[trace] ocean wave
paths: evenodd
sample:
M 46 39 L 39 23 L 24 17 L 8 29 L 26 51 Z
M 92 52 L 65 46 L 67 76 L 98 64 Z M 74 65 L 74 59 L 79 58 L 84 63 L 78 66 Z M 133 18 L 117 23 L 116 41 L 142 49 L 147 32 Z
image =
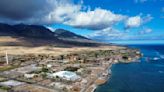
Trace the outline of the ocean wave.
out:
M 156 60 L 154 61 L 161 59 L 157 57 L 154 57 L 153 60 Z
M 160 58 L 163 59 L 164 59 L 164 55 L 160 55 Z
M 156 55 L 159 56 L 160 59 L 164 59 L 164 55 L 157 51 L 156 50 Z

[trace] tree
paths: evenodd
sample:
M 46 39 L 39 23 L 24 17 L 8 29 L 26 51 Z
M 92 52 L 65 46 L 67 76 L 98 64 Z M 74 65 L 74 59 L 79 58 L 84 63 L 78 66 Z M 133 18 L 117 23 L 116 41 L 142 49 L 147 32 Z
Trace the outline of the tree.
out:
M 43 67 L 42 70 L 42 72 L 48 72 L 50 70 L 48 69 Z
M 64 59 L 64 55 L 60 55 L 60 59 L 63 60 Z

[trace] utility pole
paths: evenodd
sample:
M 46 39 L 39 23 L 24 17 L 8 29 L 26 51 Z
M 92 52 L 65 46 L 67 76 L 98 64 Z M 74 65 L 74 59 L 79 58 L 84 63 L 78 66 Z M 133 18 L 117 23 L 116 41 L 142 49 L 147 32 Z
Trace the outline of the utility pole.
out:
M 8 65 L 9 64 L 7 51 L 6 52 L 6 64 Z

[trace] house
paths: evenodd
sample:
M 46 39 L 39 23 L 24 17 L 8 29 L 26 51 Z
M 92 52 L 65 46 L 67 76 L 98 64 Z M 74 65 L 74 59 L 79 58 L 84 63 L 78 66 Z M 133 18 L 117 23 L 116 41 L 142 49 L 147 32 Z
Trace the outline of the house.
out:
M 30 79 L 31 78 L 33 78 L 38 75 L 34 74 L 24 74 L 24 77 Z
M 53 66 L 51 64 L 47 64 L 47 68 L 51 68 Z

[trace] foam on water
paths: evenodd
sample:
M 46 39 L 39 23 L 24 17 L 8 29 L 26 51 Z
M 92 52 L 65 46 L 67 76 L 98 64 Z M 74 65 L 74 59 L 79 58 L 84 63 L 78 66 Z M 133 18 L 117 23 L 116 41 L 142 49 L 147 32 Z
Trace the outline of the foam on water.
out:
M 153 60 L 156 60 L 154 61 L 161 59 L 157 57 L 154 57 Z
M 160 57 L 162 59 L 164 59 L 164 55 L 157 51 L 156 50 L 156 55 Z

